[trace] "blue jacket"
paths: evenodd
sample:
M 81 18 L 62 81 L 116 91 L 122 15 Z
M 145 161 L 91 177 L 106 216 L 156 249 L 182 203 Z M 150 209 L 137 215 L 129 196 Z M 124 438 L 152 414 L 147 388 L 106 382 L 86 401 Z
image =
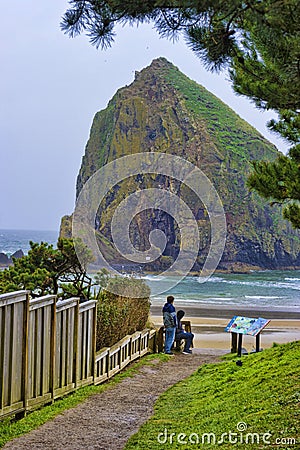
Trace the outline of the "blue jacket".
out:
M 176 327 L 177 321 L 176 312 L 175 308 L 172 304 L 168 303 L 165 303 L 165 304 L 162 311 L 163 313 L 163 318 L 164 326 L 167 328 L 172 328 Z

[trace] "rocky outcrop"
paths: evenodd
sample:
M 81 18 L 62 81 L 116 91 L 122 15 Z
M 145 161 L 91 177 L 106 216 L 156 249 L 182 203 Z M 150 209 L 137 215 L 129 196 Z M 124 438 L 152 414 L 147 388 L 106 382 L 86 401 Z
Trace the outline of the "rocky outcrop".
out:
M 5 253 L 0 252 L 0 267 L 6 267 L 13 264 L 13 258 L 17 258 L 16 259 L 20 258 L 24 256 L 24 251 L 23 253 L 22 249 L 19 249 L 10 256 L 9 256 Z
M 0 255 L 0 266 L 9 266 L 7 265 L 11 264 L 11 260 L 10 259 L 7 255 L 7 254 L 1 252 Z
M 181 156 L 200 168 L 211 180 L 223 202 L 227 223 L 227 242 L 220 266 L 220 270 L 243 270 L 241 266 L 273 269 L 285 267 L 300 266 L 299 247 L 299 234 L 291 228 L 290 224 L 282 219 L 280 207 L 271 207 L 257 195 L 248 192 L 246 180 L 251 170 L 251 160 L 274 160 L 278 155 L 278 150 L 232 110 L 212 94 L 183 74 L 163 57 L 153 61 L 151 65 L 135 75 L 134 82 L 118 91 L 109 103 L 106 109 L 98 112 L 95 116 L 77 180 L 77 197 L 85 182 L 103 165 L 124 155 L 151 151 L 169 153 Z M 111 243 L 110 223 L 115 207 L 126 195 L 151 186 L 169 190 L 179 196 L 189 205 L 198 223 L 201 242 L 198 259 L 193 269 L 201 267 L 207 255 L 210 241 L 210 224 L 205 208 L 188 188 L 163 176 L 152 177 L 147 175 L 130 179 L 121 183 L 112 191 L 98 211 L 96 226 L 100 246 L 112 263 L 122 264 L 122 260 Z M 153 210 L 142 213 L 132 222 L 131 237 L 134 245 L 143 251 L 149 244 L 147 237 L 153 228 L 163 229 L 168 238 L 166 249 L 162 257 L 147 268 L 155 271 L 169 265 L 176 258 L 179 251 L 180 239 L 174 219 L 165 212 Z M 70 231 L 70 217 L 66 216 L 62 223 L 61 234 L 67 236 Z

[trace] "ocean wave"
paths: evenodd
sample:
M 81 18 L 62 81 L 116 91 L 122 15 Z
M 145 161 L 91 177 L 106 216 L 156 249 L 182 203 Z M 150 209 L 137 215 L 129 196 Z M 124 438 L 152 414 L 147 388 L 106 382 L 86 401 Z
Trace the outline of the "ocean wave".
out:
M 224 279 L 225 283 L 233 285 L 249 286 L 253 286 L 266 287 L 267 285 L 269 288 L 271 283 L 272 285 L 272 282 L 268 282 L 252 281 L 247 281 L 229 280 L 225 280 Z
M 5 254 L 9 257 L 17 251 L 14 249 L 0 249 L 0 253 Z
M 274 285 L 275 288 L 287 288 L 295 290 L 300 290 L 300 284 L 281 282 L 275 282 Z
M 167 281 L 167 279 L 166 278 L 162 276 L 150 275 L 145 275 L 147 276 L 142 276 L 141 279 L 149 281 Z
M 245 295 L 244 299 L 245 298 L 246 299 L 269 300 L 276 300 L 283 299 L 286 297 L 278 296 L 270 296 L 254 295 Z
M 235 297 L 227 298 L 214 297 L 208 298 L 198 298 L 190 299 L 182 297 L 175 296 L 176 305 L 175 305 L 177 309 L 180 309 L 180 304 L 182 307 L 189 306 L 204 306 L 209 308 L 209 306 L 229 307 L 233 308 L 238 307 L 271 307 L 277 309 L 281 309 L 284 307 L 285 310 L 289 310 L 293 311 L 295 308 L 299 308 L 299 304 L 295 301 L 289 299 L 288 303 L 285 298 L 265 298 L 263 299 L 259 296 L 255 296 L 258 298 L 248 298 L 244 297 L 234 298 Z M 157 306 L 162 306 L 165 302 L 165 297 L 151 297 L 151 304 Z
M 205 283 L 209 283 L 240 286 L 244 286 L 264 288 L 287 289 L 300 290 L 300 278 L 295 278 L 287 277 L 280 281 L 274 281 L 268 280 L 264 281 L 252 280 L 248 281 L 242 280 L 226 279 L 222 277 L 212 276 Z M 146 275 L 141 278 L 147 281 L 167 281 L 173 277 L 168 277 L 156 275 Z M 199 280 L 199 277 L 187 277 L 180 283 L 194 283 L 201 284 L 201 280 Z
M 216 283 L 221 282 L 227 282 L 227 280 L 225 280 L 225 279 L 221 277 L 211 276 L 206 282 Z M 198 278 L 197 276 L 197 281 L 199 282 Z
M 235 305 L 238 303 L 235 303 L 224 301 L 222 299 L 211 301 L 211 299 L 181 299 L 177 297 L 175 299 L 177 306 L 178 304 L 185 305 L 194 305 L 205 306 L 209 307 L 209 305 L 221 305 L 226 306 L 231 305 Z M 161 304 L 166 300 L 159 300 L 159 304 Z M 156 301 L 155 304 L 157 305 Z M 178 305 L 177 308 L 178 310 Z
M 290 283 L 282 281 L 275 282 L 271 281 L 248 281 L 232 280 L 228 280 L 222 279 L 222 283 L 231 285 L 244 286 L 262 287 L 265 288 L 282 288 L 286 289 L 287 288 L 295 290 L 300 290 L 300 282 L 299 284 L 295 283 Z

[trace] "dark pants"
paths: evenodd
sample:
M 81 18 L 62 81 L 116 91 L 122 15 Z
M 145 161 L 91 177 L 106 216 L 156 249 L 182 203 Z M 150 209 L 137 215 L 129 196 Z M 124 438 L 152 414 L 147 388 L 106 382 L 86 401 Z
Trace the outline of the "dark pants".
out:
M 184 339 L 185 341 L 184 349 L 183 351 L 189 350 L 192 344 L 194 336 L 194 334 L 189 332 L 179 332 L 181 333 L 176 333 L 176 335 L 175 339 L 178 340 Z

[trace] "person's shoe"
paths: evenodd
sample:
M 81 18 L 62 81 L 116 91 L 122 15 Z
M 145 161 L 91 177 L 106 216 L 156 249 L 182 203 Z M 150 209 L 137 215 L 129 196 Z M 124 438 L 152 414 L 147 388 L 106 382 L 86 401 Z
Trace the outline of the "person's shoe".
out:
M 186 354 L 192 354 L 192 350 L 185 350 L 181 353 Z
M 174 353 L 170 352 L 165 352 L 166 355 L 174 356 Z

